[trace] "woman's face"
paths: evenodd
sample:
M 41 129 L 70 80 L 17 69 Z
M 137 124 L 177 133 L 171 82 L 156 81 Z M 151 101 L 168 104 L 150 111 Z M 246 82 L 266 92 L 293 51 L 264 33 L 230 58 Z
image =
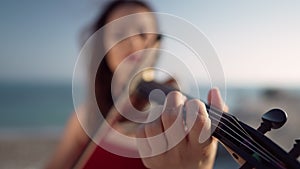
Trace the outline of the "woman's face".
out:
M 109 26 L 109 29 L 106 29 L 104 33 L 104 47 L 107 49 L 112 46 L 112 47 L 107 54 L 107 63 L 112 72 L 114 72 L 120 63 L 126 58 L 126 62 L 129 66 L 133 67 L 141 61 L 141 52 L 136 52 L 152 46 L 156 42 L 157 35 L 153 34 L 139 34 L 145 32 L 156 32 L 157 28 L 156 21 L 152 14 L 142 15 L 144 16 L 139 16 L 131 17 L 128 19 L 124 19 L 113 24 L 113 26 Z M 128 15 L 133 14 L 144 12 L 151 12 L 146 8 L 141 6 L 135 5 L 125 5 L 115 8 L 108 17 L 107 23 Z M 114 43 L 120 40 L 124 37 L 133 34 L 137 34 L 137 35 L 129 37 L 121 41 L 116 44 Z

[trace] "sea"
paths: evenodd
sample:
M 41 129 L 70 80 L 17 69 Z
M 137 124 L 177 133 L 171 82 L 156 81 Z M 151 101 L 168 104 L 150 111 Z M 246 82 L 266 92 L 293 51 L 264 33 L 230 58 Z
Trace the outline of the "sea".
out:
M 0 128 L 25 128 L 46 127 L 57 126 L 62 127 L 66 121 L 69 115 L 73 112 L 72 91 L 71 85 L 65 84 L 57 84 L 53 85 L 41 84 L 7 84 L 0 84 Z
M 20 129 L 33 130 L 37 128 L 41 129 L 58 129 L 64 127 L 65 124 L 68 118 L 74 110 L 72 95 L 72 85 L 68 83 L 54 84 L 48 84 L 44 83 L 40 84 L 32 83 L 9 83 L 0 83 L 0 130 L 9 129 Z M 231 107 L 235 106 L 234 102 L 238 96 L 246 95 L 250 97 L 254 97 L 260 93 L 262 89 L 254 88 L 249 88 L 245 89 L 239 88 L 229 88 L 226 92 L 226 102 Z M 203 93 L 207 93 L 208 89 L 203 88 L 200 93 L 203 97 Z M 200 99 L 206 100 L 205 96 Z
M 40 84 L 32 83 L 8 83 L 0 83 L 0 139 L 19 139 L 22 137 L 29 137 L 33 138 L 38 137 L 55 138 L 59 139 L 66 123 L 71 114 L 74 112 L 74 108 L 72 98 L 72 88 L 71 83 L 51 84 L 44 83 Z M 275 88 L 247 87 L 227 87 L 226 92 L 226 102 L 232 111 L 231 113 L 236 114 L 235 110 L 240 110 L 241 99 L 258 100 L 262 97 L 272 97 L 273 95 L 282 94 L 290 96 L 296 101 L 295 103 L 300 100 L 300 88 Z M 218 151 L 217 158 L 214 169 L 225 168 L 238 168 L 238 166 L 232 158 L 228 154 L 227 155 L 221 145 Z M 208 89 L 203 88 L 199 93 L 207 93 Z M 0 166 L 5 167 L 5 162 Z M 205 96 L 201 99 L 205 100 Z M 0 154 L 3 153 L 0 149 Z M 294 117 L 300 117 L 298 115 Z

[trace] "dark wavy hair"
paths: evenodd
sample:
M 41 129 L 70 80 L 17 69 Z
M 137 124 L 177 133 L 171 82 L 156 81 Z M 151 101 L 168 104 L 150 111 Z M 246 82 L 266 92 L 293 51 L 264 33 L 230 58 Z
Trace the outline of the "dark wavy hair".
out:
M 113 101 L 111 93 L 111 84 L 113 73 L 109 68 L 107 62 L 106 55 L 98 67 L 94 83 L 95 85 L 95 93 L 98 106 L 103 116 L 106 117 L 109 111 L 112 107 L 113 105 Z M 114 0 L 116 1 L 111 1 L 105 6 L 100 14 L 92 25 L 89 29 L 88 33 L 89 35 L 87 36 L 90 36 L 105 25 L 108 21 L 108 18 L 113 11 L 117 8 L 124 5 L 133 5 L 143 7 L 149 10 L 150 12 L 153 11 L 151 7 L 146 3 L 142 1 L 124 0 Z M 97 41 L 97 50 L 102 50 L 100 51 L 104 52 L 103 37 L 103 35 L 99 35 L 100 39 L 98 40 Z M 93 62 L 97 62 L 97 58 L 96 56 L 90 61 Z

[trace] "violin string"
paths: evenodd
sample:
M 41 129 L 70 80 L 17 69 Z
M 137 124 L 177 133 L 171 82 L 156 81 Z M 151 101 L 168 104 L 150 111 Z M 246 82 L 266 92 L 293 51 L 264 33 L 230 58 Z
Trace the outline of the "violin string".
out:
M 225 120 L 232 125 L 240 132 L 244 134 L 246 138 L 251 139 L 248 141 L 252 140 L 255 145 L 250 144 L 256 148 L 259 150 L 261 149 L 265 151 L 267 154 L 275 159 L 279 162 L 278 158 L 277 158 L 271 153 L 263 147 L 257 143 L 256 142 L 244 129 L 239 123 L 236 119 L 230 116 L 229 116 L 218 109 L 214 107 L 210 106 L 203 101 L 201 100 L 205 105 L 207 109 L 207 111 L 210 116 L 214 115 L 218 116 L 219 122 L 221 122 L 221 120 Z M 223 125 L 231 130 L 231 131 L 236 132 L 236 134 L 244 139 L 246 139 L 240 135 L 237 131 L 233 131 L 233 129 L 229 126 L 227 124 L 223 123 Z M 193 99 L 191 97 L 187 96 L 189 99 Z M 235 123 L 231 122 L 234 121 Z M 258 146 L 260 149 L 257 148 Z M 256 145 L 257 147 L 254 146 Z
M 235 132 L 239 137 L 242 137 L 243 139 L 246 139 L 240 135 L 240 134 L 232 129 L 232 127 L 231 127 L 221 121 L 223 119 L 225 119 L 227 122 L 231 123 L 236 129 L 241 131 L 240 128 L 243 129 L 240 125 L 237 126 L 236 124 L 240 124 L 234 118 L 231 118 L 230 116 L 229 117 L 223 116 L 223 115 L 226 115 L 225 113 L 221 113 L 219 110 L 216 110 L 216 109 L 210 109 L 210 115 L 216 115 L 219 116 L 219 118 L 215 118 L 217 120 L 217 122 L 219 122 L 222 123 L 225 127 L 229 128 L 231 131 Z M 246 138 L 251 139 L 251 141 L 253 141 L 256 144 L 256 146 L 268 153 L 269 155 L 276 159 L 277 158 L 267 151 L 268 151 L 263 147 L 262 146 L 256 143 L 256 141 L 248 133 L 247 134 L 243 133 L 245 135 Z M 231 120 L 233 120 L 236 121 L 236 124 L 232 123 Z M 213 116 L 210 116 L 211 118 L 214 118 Z M 255 146 L 255 145 L 252 145 L 252 146 Z M 230 117 L 230 119 L 228 119 Z
M 244 143 L 239 141 L 238 139 L 231 135 L 223 129 L 218 127 L 215 123 L 215 126 L 224 132 L 225 132 L 229 135 L 232 136 L 230 137 L 236 140 L 240 143 L 242 144 L 247 148 L 253 151 L 253 153 L 257 153 L 255 154 L 260 155 L 260 157 L 268 162 L 275 164 L 278 166 L 279 165 L 280 167 L 284 167 L 279 163 L 281 162 L 278 162 L 262 152 L 264 154 L 263 156 L 260 152 L 256 152 L 258 151 L 251 148 L 252 147 L 246 146 L 248 145 Z
M 216 115 L 220 117 L 216 119 L 220 119 L 219 123 L 220 121 L 224 119 L 228 122 L 232 124 L 235 128 L 236 129 L 240 131 L 244 131 L 244 130 L 242 126 L 240 126 L 238 121 L 230 116 L 226 117 L 222 115 L 227 115 L 223 113 L 220 116 L 220 112 L 216 113 L 212 111 L 210 111 L 210 117 L 212 117 L 212 115 Z M 268 151 L 263 148 L 263 147 L 258 144 L 256 142 L 245 130 L 245 132 L 241 134 L 244 134 L 246 138 L 250 139 L 255 143 L 257 144 L 256 145 L 267 152 Z M 240 136 L 237 131 L 233 131 L 233 129 L 229 126 L 222 122 L 225 127 L 229 128 L 231 130 L 236 133 Z M 235 123 L 231 122 L 232 119 L 234 122 L 235 120 Z M 228 118 L 230 117 L 231 120 L 229 120 Z M 271 153 L 268 154 L 272 155 Z M 277 157 L 272 156 L 275 158 Z M 241 130 L 242 128 L 243 130 Z
M 283 167 L 275 158 L 275 160 L 271 157 L 258 149 L 256 148 L 258 147 L 256 147 L 250 143 L 248 143 L 254 147 L 254 149 L 249 146 L 243 142 L 242 142 L 237 138 L 233 136 L 228 132 L 222 128 L 220 127 L 219 126 L 217 122 L 217 124 L 213 123 L 211 124 L 213 125 L 217 128 L 221 130 L 241 144 L 242 144 L 249 149 L 255 153 L 259 154 L 260 156 L 261 157 L 267 161 L 270 161 L 274 163 L 278 166 Z M 223 123 L 224 122 L 219 122 L 222 123 L 225 125 L 227 125 Z M 244 139 L 243 136 L 242 138 Z M 254 150 L 255 149 L 257 150 Z
M 231 121 L 232 120 L 239 126 L 238 129 L 246 135 L 250 137 L 250 136 L 239 123 L 236 118 L 234 118 L 228 115 L 229 114 L 224 114 L 224 112 L 219 110 L 218 109 L 208 105 L 203 101 L 201 100 L 205 105 L 208 112 L 208 113 L 212 112 L 219 116 L 220 117 L 224 117 L 224 118 L 227 122 L 232 124 L 233 125 L 235 124 Z M 225 118 L 224 116 L 229 116 Z M 228 119 L 228 118 L 232 119 L 230 120 Z M 212 113 L 211 115 L 213 115 Z

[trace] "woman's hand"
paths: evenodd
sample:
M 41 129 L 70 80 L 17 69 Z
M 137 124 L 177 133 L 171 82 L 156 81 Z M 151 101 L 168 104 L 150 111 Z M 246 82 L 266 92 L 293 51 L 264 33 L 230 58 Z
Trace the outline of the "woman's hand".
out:
M 186 169 L 207 168 L 211 168 L 213 167 L 217 146 L 217 140 L 211 137 L 211 122 L 208 116 L 204 103 L 198 100 L 186 100 L 182 94 L 178 92 L 172 92 L 168 94 L 163 112 L 159 118 L 152 122 L 141 126 L 137 136 L 139 138 L 137 142 L 139 151 L 145 166 L 152 169 Z M 210 89 L 208 97 L 208 102 L 219 109 L 224 110 L 223 102 L 218 89 Z M 185 107 L 186 113 L 186 118 L 184 119 L 182 108 Z

